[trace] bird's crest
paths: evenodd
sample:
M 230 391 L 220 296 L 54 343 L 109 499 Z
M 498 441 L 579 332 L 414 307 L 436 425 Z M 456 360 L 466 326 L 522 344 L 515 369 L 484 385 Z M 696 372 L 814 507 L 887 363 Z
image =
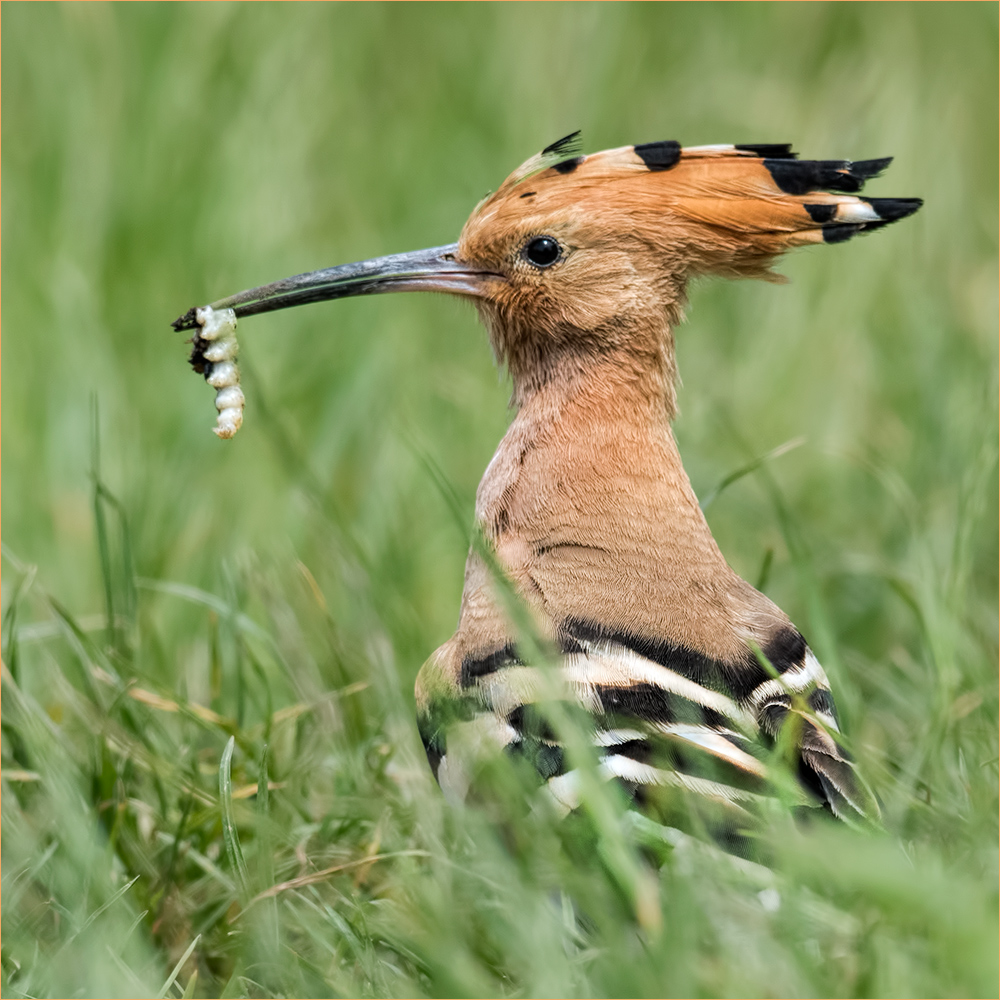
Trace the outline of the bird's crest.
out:
M 837 243 L 910 215 L 923 203 L 917 198 L 862 198 L 857 193 L 891 163 L 891 158 L 864 160 L 800 160 L 787 144 L 731 144 L 684 147 L 672 140 L 631 145 L 580 156 L 578 132 L 557 141 L 518 167 L 473 215 L 496 222 L 511 221 L 530 212 L 584 211 L 626 233 L 634 233 L 652 247 L 668 244 L 689 256 L 689 273 L 712 272 L 738 276 L 769 277 L 768 267 L 773 258 L 792 247 L 820 243 Z

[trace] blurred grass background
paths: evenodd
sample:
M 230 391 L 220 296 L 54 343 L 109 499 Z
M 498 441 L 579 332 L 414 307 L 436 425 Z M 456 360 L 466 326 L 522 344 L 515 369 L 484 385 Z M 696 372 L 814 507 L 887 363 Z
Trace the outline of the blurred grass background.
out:
M 754 4 L 3 4 L 3 19 L 3 903 L 3 996 L 668 995 L 995 996 L 997 916 L 997 5 L 983 3 Z M 253 319 L 240 326 L 247 423 L 232 443 L 214 438 L 212 391 L 186 367 L 186 346 L 167 324 L 189 306 L 297 271 L 453 241 L 474 203 L 531 153 L 580 127 L 588 150 L 673 137 L 685 143 L 792 141 L 809 158 L 897 158 L 872 195 L 925 197 L 920 214 L 868 239 L 796 253 L 780 264 L 792 286 L 715 282 L 697 286 L 677 345 L 684 382 L 676 431 L 696 491 L 703 496 L 754 457 L 800 436 L 805 442 L 724 490 L 706 512 L 726 557 L 793 616 L 826 664 L 859 759 L 885 805 L 885 836 L 776 821 L 766 870 L 681 839 L 659 844 L 657 874 L 627 820 L 610 832 L 586 817 L 557 827 L 542 815 L 447 807 L 425 767 L 413 720 L 412 679 L 455 624 L 468 539 L 427 468 L 436 463 L 471 513 L 476 483 L 508 421 L 507 392 L 471 309 L 441 297 L 405 296 L 352 300 Z M 629 877 L 607 861 L 609 836 L 632 859 Z M 220 759 L 232 735 L 231 787 L 219 788 Z M 264 768 L 274 787 L 255 796 Z

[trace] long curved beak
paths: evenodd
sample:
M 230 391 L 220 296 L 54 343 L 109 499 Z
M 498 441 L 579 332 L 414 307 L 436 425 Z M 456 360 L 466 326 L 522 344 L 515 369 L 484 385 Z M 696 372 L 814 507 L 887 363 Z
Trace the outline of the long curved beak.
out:
M 273 283 L 244 291 L 212 303 L 212 309 L 233 309 L 237 318 L 325 300 L 368 294 L 403 291 L 435 291 L 474 297 L 483 296 L 486 279 L 501 277 L 495 273 L 471 267 L 457 260 L 458 243 L 414 252 L 391 255 L 360 262 L 342 265 L 286 278 Z M 171 324 L 176 331 L 195 329 L 198 325 L 194 307 Z

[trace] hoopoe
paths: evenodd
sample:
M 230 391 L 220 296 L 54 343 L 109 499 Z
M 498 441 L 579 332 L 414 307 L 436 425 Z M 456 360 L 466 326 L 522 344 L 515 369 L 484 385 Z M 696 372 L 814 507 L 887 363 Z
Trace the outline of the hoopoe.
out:
M 529 159 L 476 207 L 455 244 L 316 271 L 240 293 L 174 321 L 175 330 L 207 328 L 219 309 L 234 318 L 327 299 L 394 291 L 435 291 L 471 298 L 487 328 L 496 357 L 511 373 L 515 415 L 479 485 L 475 516 L 495 559 L 558 657 L 559 697 L 586 710 L 601 770 L 645 802 L 692 794 L 739 810 L 769 783 L 762 746 L 791 731 L 802 793 L 842 817 L 871 816 L 878 809 L 838 741 L 838 723 L 827 675 L 786 614 L 732 571 L 717 547 L 681 462 L 670 424 L 676 412 L 674 328 L 680 321 L 689 279 L 704 274 L 775 279 L 769 266 L 790 247 L 840 242 L 911 215 L 921 199 L 863 198 L 856 194 L 891 161 L 800 161 L 788 145 L 715 145 L 683 148 L 672 140 L 579 155 L 577 132 Z M 552 695 L 551 672 L 527 662 L 486 553 L 474 547 L 468 558 L 458 631 L 423 665 L 416 687 L 419 728 L 431 767 L 442 788 L 462 795 L 482 747 L 527 758 L 564 811 L 578 805 L 577 774 L 540 705 Z M 191 362 L 211 380 L 214 355 L 228 364 L 234 352 L 197 334 Z M 219 384 L 232 387 L 228 367 Z

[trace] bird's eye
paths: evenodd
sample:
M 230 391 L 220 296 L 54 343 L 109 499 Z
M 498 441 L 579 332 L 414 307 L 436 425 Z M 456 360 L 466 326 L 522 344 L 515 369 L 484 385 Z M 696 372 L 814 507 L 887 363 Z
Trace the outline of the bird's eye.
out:
M 560 246 L 556 240 L 548 236 L 543 236 L 532 239 L 524 248 L 523 255 L 529 262 L 538 267 L 543 268 L 548 267 L 555 263 L 560 257 Z

